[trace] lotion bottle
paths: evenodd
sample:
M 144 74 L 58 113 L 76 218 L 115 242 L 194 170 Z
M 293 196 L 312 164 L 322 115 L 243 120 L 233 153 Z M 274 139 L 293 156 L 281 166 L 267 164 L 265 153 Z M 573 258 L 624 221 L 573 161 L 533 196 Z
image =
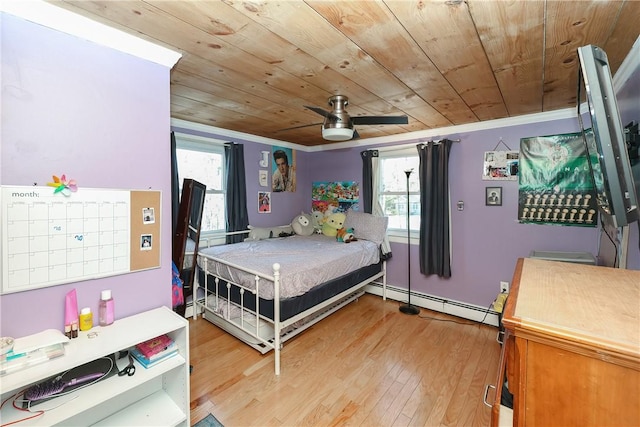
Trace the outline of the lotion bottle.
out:
M 93 316 L 89 307 L 86 307 L 81 310 L 79 320 L 79 329 L 82 331 L 86 331 L 91 329 L 93 325 Z
M 111 325 L 114 321 L 114 301 L 111 295 L 111 290 L 103 290 L 101 293 L 101 299 L 99 303 L 99 325 L 104 326 Z

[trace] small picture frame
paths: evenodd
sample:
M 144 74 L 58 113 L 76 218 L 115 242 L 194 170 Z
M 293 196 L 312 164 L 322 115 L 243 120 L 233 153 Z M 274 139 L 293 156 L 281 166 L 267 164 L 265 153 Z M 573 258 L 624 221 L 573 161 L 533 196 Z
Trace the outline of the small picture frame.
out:
M 485 202 L 486 206 L 502 206 L 502 187 L 485 187 Z
M 271 211 L 271 193 L 269 192 L 258 192 L 258 213 L 270 213 Z

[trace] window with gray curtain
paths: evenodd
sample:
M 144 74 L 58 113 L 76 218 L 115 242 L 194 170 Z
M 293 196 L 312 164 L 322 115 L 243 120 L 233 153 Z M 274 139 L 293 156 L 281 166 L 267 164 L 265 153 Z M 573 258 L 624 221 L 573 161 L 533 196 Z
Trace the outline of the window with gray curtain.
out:
M 364 212 L 379 216 L 385 216 L 384 211 L 379 201 L 379 154 L 378 150 L 367 150 L 361 152 L 361 157 L 363 161 L 363 170 L 362 189 L 361 193 Z M 386 235 L 381 246 L 381 252 L 385 260 L 390 259 L 392 255 L 390 244 Z
M 226 183 L 226 206 L 227 210 L 226 221 L 226 232 L 232 232 L 247 230 L 249 224 L 247 207 L 246 184 L 246 180 L 244 160 L 244 148 L 243 144 L 229 143 L 225 145 Z M 228 235 L 226 239 L 226 243 L 234 243 L 243 241 L 245 236 L 241 234 L 235 235 Z

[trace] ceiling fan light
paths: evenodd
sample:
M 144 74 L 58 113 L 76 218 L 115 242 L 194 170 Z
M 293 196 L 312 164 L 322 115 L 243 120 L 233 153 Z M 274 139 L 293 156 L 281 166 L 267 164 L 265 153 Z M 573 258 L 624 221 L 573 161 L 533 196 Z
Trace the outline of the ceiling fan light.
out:
M 333 141 L 344 141 L 352 139 L 354 133 L 353 128 L 326 128 L 322 127 L 322 133 L 323 139 Z

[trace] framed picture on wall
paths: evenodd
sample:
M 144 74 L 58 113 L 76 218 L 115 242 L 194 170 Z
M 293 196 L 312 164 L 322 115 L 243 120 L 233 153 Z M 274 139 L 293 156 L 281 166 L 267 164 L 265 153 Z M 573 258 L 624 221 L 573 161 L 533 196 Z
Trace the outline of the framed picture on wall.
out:
M 488 206 L 502 206 L 502 187 L 485 187 L 485 204 Z
M 258 212 L 261 213 L 270 213 L 271 211 L 271 193 L 269 192 L 258 192 Z
M 519 151 L 487 151 L 484 155 L 483 173 L 482 180 L 518 180 L 519 160 Z

